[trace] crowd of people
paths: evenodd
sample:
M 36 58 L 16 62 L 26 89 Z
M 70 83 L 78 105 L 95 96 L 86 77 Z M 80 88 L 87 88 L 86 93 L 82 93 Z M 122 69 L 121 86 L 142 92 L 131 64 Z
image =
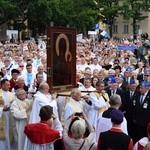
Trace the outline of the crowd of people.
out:
M 8 43 L 0 44 L 0 118 L 0 150 L 59 150 L 63 149 L 70 150 L 70 149 L 77 150 L 134 150 L 149 150 L 150 132 L 150 68 L 149 64 L 150 60 L 150 55 L 149 50 L 143 55 L 137 51 L 144 43 L 150 43 L 149 39 L 142 41 L 139 37 L 136 41 L 123 39 L 104 39 L 100 41 L 92 41 L 88 39 L 83 42 L 77 42 L 76 55 L 76 88 L 72 89 L 70 95 L 64 96 L 57 96 L 57 93 L 50 93 L 49 85 L 47 82 L 47 59 L 46 50 L 40 49 L 34 40 L 21 42 L 18 44 L 12 44 Z M 119 45 L 126 47 L 135 46 L 136 50 L 118 50 L 117 47 Z

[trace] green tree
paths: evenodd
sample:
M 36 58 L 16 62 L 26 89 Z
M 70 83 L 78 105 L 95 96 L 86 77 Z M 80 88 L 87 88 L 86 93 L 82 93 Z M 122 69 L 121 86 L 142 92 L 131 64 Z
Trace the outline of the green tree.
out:
M 51 8 L 53 7 L 53 2 L 49 0 L 30 0 L 28 3 L 27 7 L 27 11 L 28 25 L 29 29 L 33 31 L 33 36 L 36 36 L 37 31 L 39 33 L 45 33 L 46 26 L 49 24 L 52 14 Z M 56 0 L 52 0 L 54 1 Z
M 9 0 L 0 0 L 0 27 L 3 23 L 7 23 L 5 22 L 12 23 L 10 21 L 15 19 L 18 13 L 17 14 L 18 9 L 17 6 L 13 1 Z
M 26 5 L 25 1 L 15 0 L 1 0 L 0 3 L 0 25 L 4 24 L 2 23 L 7 23 L 8 27 L 12 26 L 14 28 L 12 29 L 16 29 L 20 31 L 21 31 L 21 30 L 26 28 L 25 24 L 24 23 L 26 19 L 27 21 Z
M 122 14 L 124 19 L 127 20 L 132 19 L 133 33 L 133 35 L 137 33 L 136 28 L 137 21 L 139 21 L 143 20 L 148 17 L 148 16 L 143 13 L 143 12 L 147 12 L 150 11 L 150 0 L 122 0 Z
M 74 0 L 73 10 L 72 21 L 70 23 L 71 25 L 76 27 L 77 28 L 79 32 L 84 32 L 82 33 L 86 34 L 86 31 L 91 29 L 95 23 L 97 23 L 99 21 L 98 18 L 98 9 L 96 9 L 95 4 L 93 0 L 81 0 L 83 1 L 79 0 Z
M 97 23 L 98 19 L 97 15 L 98 11 L 93 0 L 41 0 L 1 0 L 0 3 L 0 24 L 6 23 L 6 22 L 11 20 L 13 24 L 14 29 L 18 29 L 20 31 L 26 28 L 25 24 L 24 24 L 27 19 L 28 23 L 28 27 L 32 32 L 34 37 L 35 35 L 36 37 L 36 33 L 45 33 L 46 27 L 51 23 L 49 22 L 54 22 L 55 27 L 56 26 L 65 26 L 76 27 L 78 32 L 82 32 L 91 29 L 95 23 Z
M 69 20 L 71 20 L 71 14 L 73 6 L 73 1 L 71 0 L 55 0 L 54 4 L 53 5 L 54 7 L 52 9 L 52 16 L 51 21 L 53 21 L 55 26 L 64 26 L 64 27 L 68 25 L 69 25 Z
M 116 18 L 119 16 L 121 8 L 120 1 L 118 0 L 96 0 L 95 2 L 97 6 L 99 9 L 99 18 L 101 21 L 109 26 L 109 32 L 111 38 L 113 34 L 112 31 L 113 25 Z
M 97 18 L 98 12 L 96 9 L 95 4 L 93 0 L 62 0 L 57 0 L 57 5 L 55 5 L 55 9 L 53 9 L 53 11 L 52 20 L 53 20 L 55 25 L 62 26 L 67 26 L 67 25 L 71 27 L 76 27 L 78 32 L 84 32 L 86 35 L 86 30 L 88 30 L 92 28 L 94 23 L 96 23 L 98 20 L 98 16 Z

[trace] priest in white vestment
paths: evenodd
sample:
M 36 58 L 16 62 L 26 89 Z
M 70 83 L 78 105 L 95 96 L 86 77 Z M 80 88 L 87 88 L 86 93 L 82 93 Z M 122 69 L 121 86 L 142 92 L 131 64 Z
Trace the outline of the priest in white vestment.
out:
M 9 93 L 10 83 L 7 79 L 3 79 L 1 82 L 0 97 L 0 130 L 1 128 L 0 135 L 0 150 L 16 150 L 15 147 L 13 139 L 13 134 L 11 120 L 10 108 L 11 104 L 14 100 L 15 99 L 14 95 L 10 92 Z
M 97 143 L 98 142 L 99 136 L 101 132 L 104 132 L 110 130 L 112 127 L 111 117 L 110 114 L 112 110 L 119 109 L 119 108 L 121 105 L 121 97 L 117 94 L 115 94 L 111 96 L 110 99 L 109 104 L 110 102 L 110 107 L 102 113 L 102 117 L 101 115 L 97 121 L 96 139 Z M 121 123 L 121 127 L 122 131 L 126 134 L 128 134 L 127 129 L 127 122 L 124 116 L 123 118 L 123 122 Z
M 91 78 L 84 78 L 84 83 L 83 84 L 84 86 L 78 88 L 81 90 L 82 94 L 82 96 L 84 96 L 89 94 L 89 92 L 97 90 L 92 86 L 92 82 Z M 87 92 L 86 93 L 86 91 L 87 91 Z
M 16 144 L 17 142 L 18 150 L 23 150 L 24 148 L 25 139 L 24 128 L 27 123 L 28 123 L 30 111 L 31 109 L 31 105 L 32 101 L 28 99 L 26 99 L 27 96 L 25 90 L 21 89 L 18 89 L 16 92 L 16 96 L 17 96 L 15 100 L 13 102 L 10 109 L 11 109 L 11 111 L 13 119 L 14 127 L 13 125 L 14 129 L 14 134 Z
M 108 108 L 110 106 L 108 105 L 109 99 L 108 95 L 105 91 L 104 93 L 104 82 L 100 81 L 99 80 L 96 84 L 96 89 L 97 91 L 90 93 L 89 98 L 89 99 L 92 103 L 92 104 L 87 111 L 87 115 L 90 123 L 94 126 L 95 130 L 96 130 L 97 125 L 97 121 L 99 117 L 100 115 L 101 117 L 102 112 Z
M 57 104 L 55 98 L 56 100 L 56 97 L 52 97 L 48 92 L 49 92 L 49 85 L 47 83 L 43 82 L 44 83 L 41 83 L 39 87 L 39 91 L 36 91 L 38 92 L 34 95 L 34 99 L 32 107 L 32 111 L 31 111 L 29 123 L 36 123 L 40 122 L 39 112 L 42 106 L 47 105 L 49 105 L 53 107 L 53 111 L 56 116 L 58 117 Z
M 85 112 L 91 104 L 91 102 L 87 100 L 85 96 L 85 100 L 81 100 L 81 91 L 77 88 L 76 88 L 72 90 L 71 93 L 71 97 L 65 107 L 64 112 L 64 120 L 66 123 L 70 116 L 71 116 L 75 113 L 79 113 L 84 112 L 85 114 Z
M 32 108 L 30 116 L 29 123 L 39 123 L 40 121 L 40 115 L 39 117 L 40 110 L 43 106 L 48 105 L 52 107 L 53 109 L 53 111 L 54 115 L 58 117 L 57 105 L 55 98 L 56 100 L 56 96 L 53 95 L 52 97 L 49 93 L 49 85 L 47 83 L 43 82 L 42 82 L 39 87 L 39 91 L 37 91 L 37 92 L 34 96 Z M 25 141 L 25 146 L 24 146 L 26 149 L 27 145 L 27 140 L 28 142 L 27 137 Z M 56 128 L 56 124 L 54 122 L 52 126 L 54 128 Z M 56 119 L 59 120 L 58 118 Z

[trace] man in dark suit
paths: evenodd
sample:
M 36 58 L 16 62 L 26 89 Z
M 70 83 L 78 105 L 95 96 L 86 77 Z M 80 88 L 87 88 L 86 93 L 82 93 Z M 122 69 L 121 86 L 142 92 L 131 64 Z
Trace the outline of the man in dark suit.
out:
M 143 80 L 146 81 L 150 81 L 150 70 L 146 70 L 144 73 L 144 77 Z
M 118 89 L 118 84 L 115 77 L 111 77 L 110 79 L 109 77 L 109 87 L 111 88 L 107 88 L 106 91 L 109 97 L 109 98 L 114 94 L 118 94 L 121 98 L 122 104 L 124 104 L 124 94 L 123 89 L 122 91 L 119 87 Z M 122 109 L 123 106 L 122 105 L 120 109 Z
M 138 131 L 137 129 L 138 137 L 137 135 L 137 140 L 141 139 L 143 137 L 147 136 L 147 134 L 146 130 L 147 126 L 150 121 L 150 92 L 149 88 L 150 86 L 150 82 L 144 81 L 140 84 L 140 91 L 139 89 L 140 93 L 135 96 L 136 103 L 135 104 L 135 120 L 137 127 Z
M 132 76 L 132 68 L 131 67 L 127 67 L 124 73 L 124 77 L 127 85 L 128 85 Z
M 127 86 L 124 78 L 122 74 L 118 74 L 116 77 L 116 80 L 118 84 L 118 86 L 121 90 L 126 91 L 127 90 Z
M 137 89 L 137 85 L 139 85 L 134 81 L 136 80 L 131 79 L 133 80 L 130 80 L 129 86 L 129 90 L 126 91 L 124 95 L 125 98 L 123 110 L 125 112 L 125 116 L 127 120 L 127 127 L 129 136 L 133 139 L 134 143 L 136 140 L 137 134 L 136 127 L 135 122 L 134 124 L 135 116 L 135 103 L 136 105 L 135 97 L 138 93 Z
M 138 74 L 137 78 L 139 81 L 140 82 L 144 81 L 148 81 L 150 77 L 150 70 L 145 70 L 143 75 L 143 72 L 142 74 Z

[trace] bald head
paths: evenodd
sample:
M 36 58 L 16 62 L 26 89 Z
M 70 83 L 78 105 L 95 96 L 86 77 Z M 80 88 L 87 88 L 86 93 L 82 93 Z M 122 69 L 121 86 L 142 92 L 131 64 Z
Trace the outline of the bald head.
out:
M 48 94 L 49 90 L 49 86 L 46 82 L 42 82 L 39 86 L 39 91 L 44 94 Z
M 76 88 L 72 90 L 71 93 L 71 97 L 76 100 L 79 101 L 81 98 L 81 91 L 77 88 Z

